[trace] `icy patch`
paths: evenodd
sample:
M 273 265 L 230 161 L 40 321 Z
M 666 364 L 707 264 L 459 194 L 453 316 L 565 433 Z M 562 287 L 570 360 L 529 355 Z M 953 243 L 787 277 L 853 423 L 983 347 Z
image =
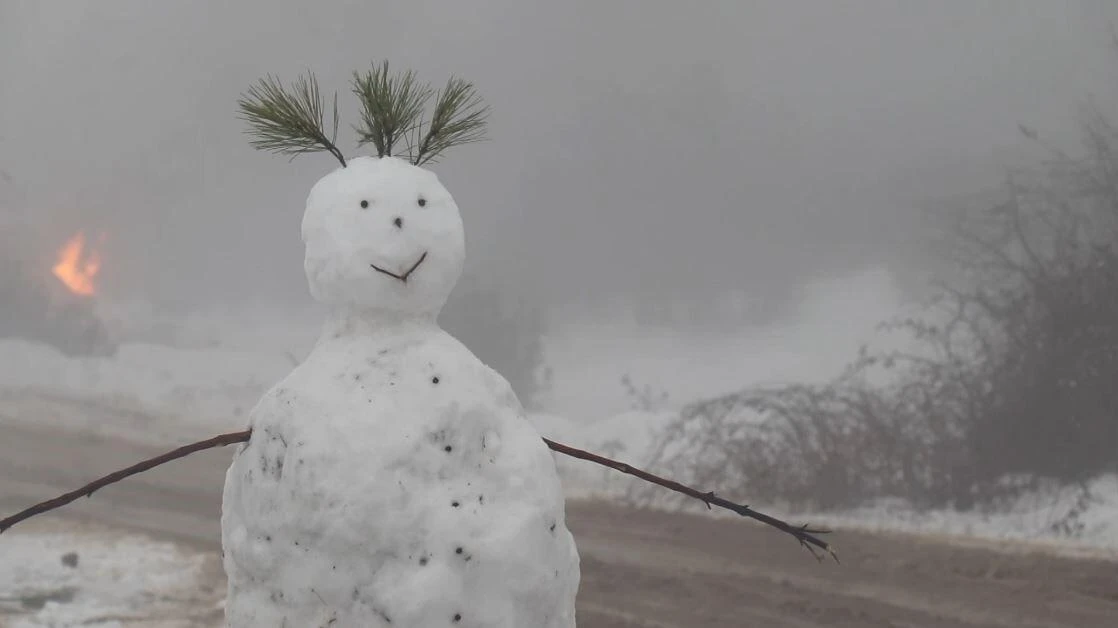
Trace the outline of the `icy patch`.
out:
M 220 592 L 215 590 L 213 580 L 220 580 L 214 558 L 172 544 L 91 527 L 67 528 L 57 523 L 6 532 L 0 539 L 0 625 L 23 628 L 89 625 L 102 627 L 129 626 L 217 626 L 221 623 Z

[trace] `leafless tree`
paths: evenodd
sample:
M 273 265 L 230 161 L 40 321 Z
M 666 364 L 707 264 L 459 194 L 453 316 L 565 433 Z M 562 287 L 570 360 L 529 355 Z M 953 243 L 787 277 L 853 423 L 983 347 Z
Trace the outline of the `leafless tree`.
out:
M 861 353 L 841 376 L 824 385 L 752 389 L 688 406 L 662 439 L 652 466 L 698 482 L 717 480 L 762 500 L 822 508 L 849 506 L 877 497 L 902 496 L 921 504 L 966 506 L 996 498 L 1007 486 L 1004 477 L 1018 475 L 1075 483 L 1118 468 L 1118 247 L 1118 131 L 1097 107 L 1087 106 L 1083 117 L 1084 155 L 1075 157 L 1050 149 L 1052 158 L 1033 168 L 1008 173 L 1003 202 L 977 209 L 970 207 L 944 213 L 938 251 L 950 263 L 921 316 L 892 321 L 883 327 L 910 337 L 912 349 Z M 1042 144 L 1043 136 L 1026 126 L 1020 132 Z

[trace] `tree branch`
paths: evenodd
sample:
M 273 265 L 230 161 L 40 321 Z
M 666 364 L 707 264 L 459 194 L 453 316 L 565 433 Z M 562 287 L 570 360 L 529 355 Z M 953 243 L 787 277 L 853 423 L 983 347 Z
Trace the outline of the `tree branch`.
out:
M 327 136 L 325 128 L 325 105 L 314 74 L 309 72 L 297 79 L 291 87 L 285 87 L 279 79 L 270 75 L 249 88 L 238 100 L 241 117 L 249 126 L 247 133 L 253 138 L 250 143 L 257 149 L 290 155 L 292 159 L 301 154 L 324 151 L 328 152 L 336 158 L 344 168 L 347 164 L 343 155 L 336 145 L 338 123 L 337 94 L 333 95 L 332 122 L 332 134 Z
M 707 505 L 708 509 L 713 505 L 723 508 L 773 527 L 794 537 L 818 559 L 823 558 L 812 546 L 827 552 L 837 563 L 838 559 L 834 547 L 820 539 L 815 535 L 829 533 L 829 530 L 809 528 L 806 524 L 798 527 L 755 510 L 746 505 L 737 504 L 717 496 L 713 491 L 703 492 L 691 487 L 655 475 L 621 462 L 544 438 L 544 442 L 554 451 L 572 457 L 592 462 L 638 478 L 701 501 Z
M 816 536 L 830 531 L 810 528 L 806 525 L 797 527 L 748 507 L 717 497 L 713 491 L 703 492 L 671 480 L 665 479 L 618 461 L 544 438 L 546 445 L 555 452 L 601 465 L 702 501 L 707 507 L 718 506 L 773 527 L 794 537 L 818 559 L 823 558 L 813 548 L 819 548 L 838 561 L 834 548 Z M 249 441 L 252 433 L 251 429 L 220 435 L 184 446 L 107 475 L 76 490 L 34 505 L 0 521 L 0 533 L 29 518 L 59 508 L 83 497 L 91 497 L 95 491 L 134 475 L 199 451 Z
M 388 62 L 384 61 L 380 67 L 375 66 L 363 75 L 355 72 L 353 77 L 352 92 L 360 98 L 362 106 L 362 125 L 355 128 L 359 135 L 359 144 L 374 143 L 379 157 L 392 156 L 395 143 L 416 128 L 422 118 L 423 108 L 434 91 L 428 86 L 418 84 L 415 73 L 409 70 L 401 74 L 390 75 Z
M 248 441 L 251 435 L 251 430 L 222 434 L 209 439 L 190 444 L 141 462 L 98 479 L 76 490 L 37 504 L 0 521 L 0 533 L 29 518 L 66 505 L 84 496 L 90 498 L 95 491 L 131 476 L 199 451 Z

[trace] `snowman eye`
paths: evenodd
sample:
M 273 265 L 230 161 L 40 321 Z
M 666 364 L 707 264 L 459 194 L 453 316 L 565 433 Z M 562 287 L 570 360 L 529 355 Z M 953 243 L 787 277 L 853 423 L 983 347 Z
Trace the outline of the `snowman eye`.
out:
M 424 207 L 427 203 L 426 199 L 422 197 L 419 197 L 417 202 L 420 207 Z
M 363 210 L 364 209 L 368 208 L 369 204 L 370 203 L 366 200 L 361 200 L 360 202 L 360 206 Z

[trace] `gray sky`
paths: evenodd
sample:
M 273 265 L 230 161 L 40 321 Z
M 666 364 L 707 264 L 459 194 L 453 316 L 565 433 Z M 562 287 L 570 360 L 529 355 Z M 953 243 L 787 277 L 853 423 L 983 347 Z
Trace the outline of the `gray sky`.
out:
M 266 72 L 289 78 L 310 67 L 327 89 L 339 88 L 346 154 L 358 154 L 347 128 L 357 109 L 347 90 L 350 73 L 384 57 L 439 85 L 451 72 L 473 80 L 493 109 L 489 143 L 454 149 L 436 169 L 458 201 L 467 224 L 469 271 L 519 294 L 559 302 L 636 292 L 658 298 L 698 298 L 733 287 L 762 298 L 813 277 L 904 256 L 911 248 L 912 200 L 997 185 L 1002 167 L 1029 154 L 1015 127 L 1022 120 L 1063 144 L 1074 142 L 1076 107 L 1091 93 L 1111 99 L 1118 74 L 1118 58 L 1108 50 L 1107 20 L 1118 16 L 1103 0 L 967 2 L 717 2 L 565 0 L 561 2 L 330 2 L 194 0 L 190 2 L 0 0 L 0 171 L 0 210 L 33 225 L 26 238 L 48 252 L 77 228 L 107 232 L 103 285 L 112 294 L 185 304 L 245 301 L 307 302 L 298 225 L 309 186 L 335 165 L 325 153 L 288 161 L 248 147 L 234 108 L 238 94 Z

